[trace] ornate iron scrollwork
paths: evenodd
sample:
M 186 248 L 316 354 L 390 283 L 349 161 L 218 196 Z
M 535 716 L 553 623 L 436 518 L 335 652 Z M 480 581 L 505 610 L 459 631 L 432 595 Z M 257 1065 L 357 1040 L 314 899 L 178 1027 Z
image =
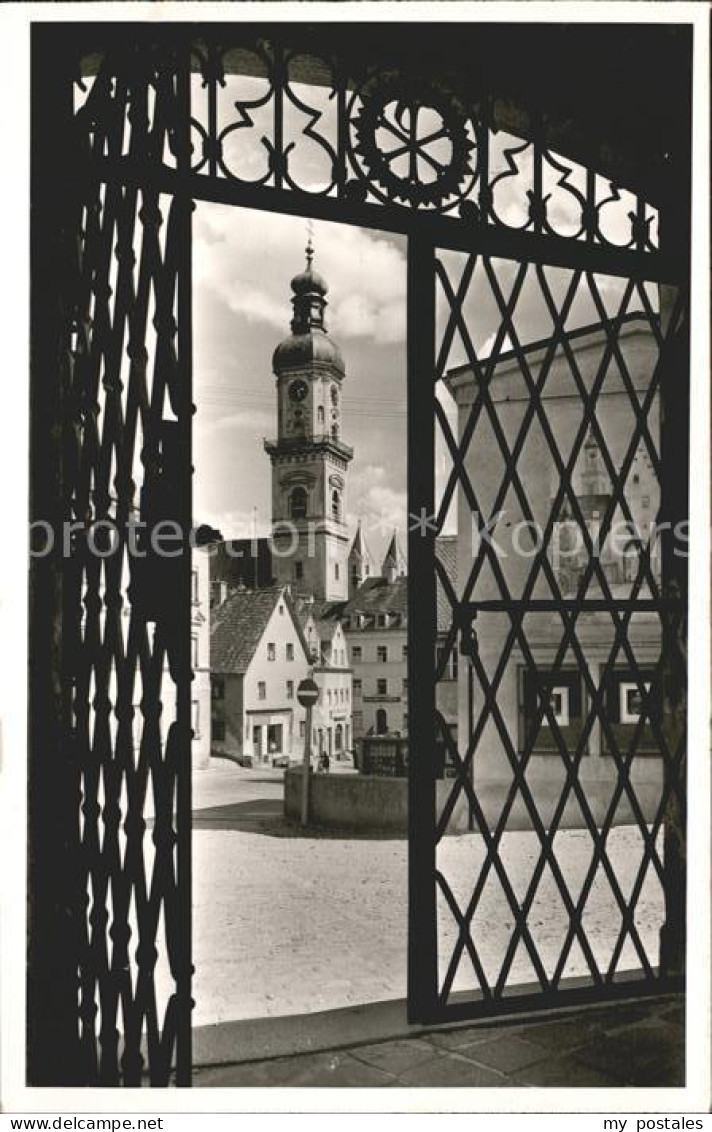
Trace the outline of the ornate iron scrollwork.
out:
M 352 131 L 355 141 L 352 152 L 373 187 L 377 186 L 389 201 L 401 201 L 413 207 L 441 209 L 454 199 L 462 200 L 471 190 L 478 174 L 471 160 L 475 145 L 467 115 L 452 95 L 430 84 L 406 83 L 399 77 L 372 76 L 358 91 L 361 104 L 352 121 Z M 451 150 L 443 156 L 438 147 L 442 143 Z M 396 143 L 387 149 L 383 142 L 388 139 Z M 430 170 L 431 176 L 425 178 L 423 170 Z M 404 172 L 397 171 L 399 161 Z

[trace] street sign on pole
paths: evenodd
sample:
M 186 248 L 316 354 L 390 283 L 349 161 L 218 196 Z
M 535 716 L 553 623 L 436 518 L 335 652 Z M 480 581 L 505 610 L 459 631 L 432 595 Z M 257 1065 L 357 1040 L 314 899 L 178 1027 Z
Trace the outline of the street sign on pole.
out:
M 301 824 L 306 827 L 309 817 L 309 785 L 311 770 L 311 754 L 312 714 L 314 705 L 319 701 L 319 687 L 311 677 L 307 677 L 298 684 L 297 691 L 297 699 L 300 705 L 306 709 L 304 757 L 303 762 Z

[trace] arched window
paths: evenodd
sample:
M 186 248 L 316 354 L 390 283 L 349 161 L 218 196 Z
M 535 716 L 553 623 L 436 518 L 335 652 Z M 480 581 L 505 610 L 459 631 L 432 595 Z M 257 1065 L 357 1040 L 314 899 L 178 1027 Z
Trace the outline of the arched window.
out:
M 320 405 L 317 408 L 317 423 L 323 425 L 325 422 L 325 414 L 324 407 Z
M 307 493 L 304 487 L 298 486 L 293 489 L 290 499 L 290 517 L 296 519 L 305 518 L 307 514 Z
M 334 489 L 332 493 L 332 515 L 335 520 L 340 520 L 341 506 L 340 496 L 338 490 Z
M 379 708 L 376 712 L 375 730 L 377 734 L 386 734 L 388 730 L 387 714 L 385 709 Z

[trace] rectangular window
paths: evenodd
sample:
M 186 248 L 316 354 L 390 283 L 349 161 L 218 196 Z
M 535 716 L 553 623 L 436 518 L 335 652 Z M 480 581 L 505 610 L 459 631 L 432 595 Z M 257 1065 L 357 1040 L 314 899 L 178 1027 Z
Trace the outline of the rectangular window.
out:
M 299 581 L 303 579 L 304 574 L 303 567 L 303 563 L 300 561 L 295 561 L 294 566 L 294 572 L 295 580 Z
M 291 679 L 286 682 L 286 695 L 288 700 L 292 700 L 294 697 L 294 683 Z
M 402 685 L 402 691 L 404 695 L 407 695 L 408 691 L 408 680 L 407 678 L 403 678 Z
M 225 738 L 225 721 L 216 719 L 212 721 L 212 739 L 217 742 L 222 742 Z
M 379 645 L 377 648 L 377 663 L 387 663 L 388 655 L 387 646 L 383 645 Z
M 225 683 L 223 678 L 213 677 L 211 682 L 212 700 L 223 700 L 225 695 Z
M 197 668 L 199 663 L 198 640 L 197 636 L 193 635 L 191 638 L 191 662 L 193 669 Z
M 387 695 L 387 680 L 380 677 L 377 681 L 377 695 Z
M 275 661 L 276 657 L 276 648 L 275 643 L 269 642 L 267 645 L 267 657 L 268 661 Z
M 408 648 L 407 644 L 403 645 L 402 652 L 402 659 L 407 662 L 408 656 Z
M 521 685 L 522 705 L 521 710 L 522 722 L 520 738 L 520 750 L 524 752 L 531 744 L 532 754 L 559 754 L 562 745 L 572 756 L 576 750 L 584 722 L 584 693 L 581 676 L 577 671 L 567 670 L 550 671 L 543 669 L 532 670 L 528 668 L 522 670 Z
M 406 734 L 407 733 L 408 729 L 408 714 L 407 712 L 403 714 L 403 730 Z
M 635 739 L 634 755 L 660 755 L 661 751 L 655 728 L 660 726 L 662 711 L 660 680 L 652 668 L 640 669 L 636 672 L 622 668 L 612 672 L 609 676 L 605 692 L 605 709 L 611 736 L 601 729 L 603 755 L 611 755 L 611 737 L 622 758 L 626 758 Z
M 335 580 L 339 580 L 340 574 L 339 568 L 339 564 L 335 562 L 334 567 L 334 572 Z
M 261 701 L 266 699 L 266 682 L 260 681 L 258 684 L 258 697 Z
M 354 662 L 360 662 L 362 659 L 362 647 L 355 645 L 352 648 L 352 658 Z
M 353 678 L 353 690 L 354 694 L 361 694 L 362 688 L 362 682 L 360 678 Z
M 289 642 L 286 645 L 286 657 L 287 661 L 294 661 L 294 647 L 293 643 Z

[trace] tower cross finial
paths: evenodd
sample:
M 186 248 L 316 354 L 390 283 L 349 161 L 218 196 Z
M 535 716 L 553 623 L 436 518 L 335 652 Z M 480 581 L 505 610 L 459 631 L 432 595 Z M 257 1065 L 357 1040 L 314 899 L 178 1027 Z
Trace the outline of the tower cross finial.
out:
M 307 230 L 308 240 L 306 250 L 307 269 L 311 269 L 314 254 L 313 239 L 313 222 L 310 217 L 307 221 Z

